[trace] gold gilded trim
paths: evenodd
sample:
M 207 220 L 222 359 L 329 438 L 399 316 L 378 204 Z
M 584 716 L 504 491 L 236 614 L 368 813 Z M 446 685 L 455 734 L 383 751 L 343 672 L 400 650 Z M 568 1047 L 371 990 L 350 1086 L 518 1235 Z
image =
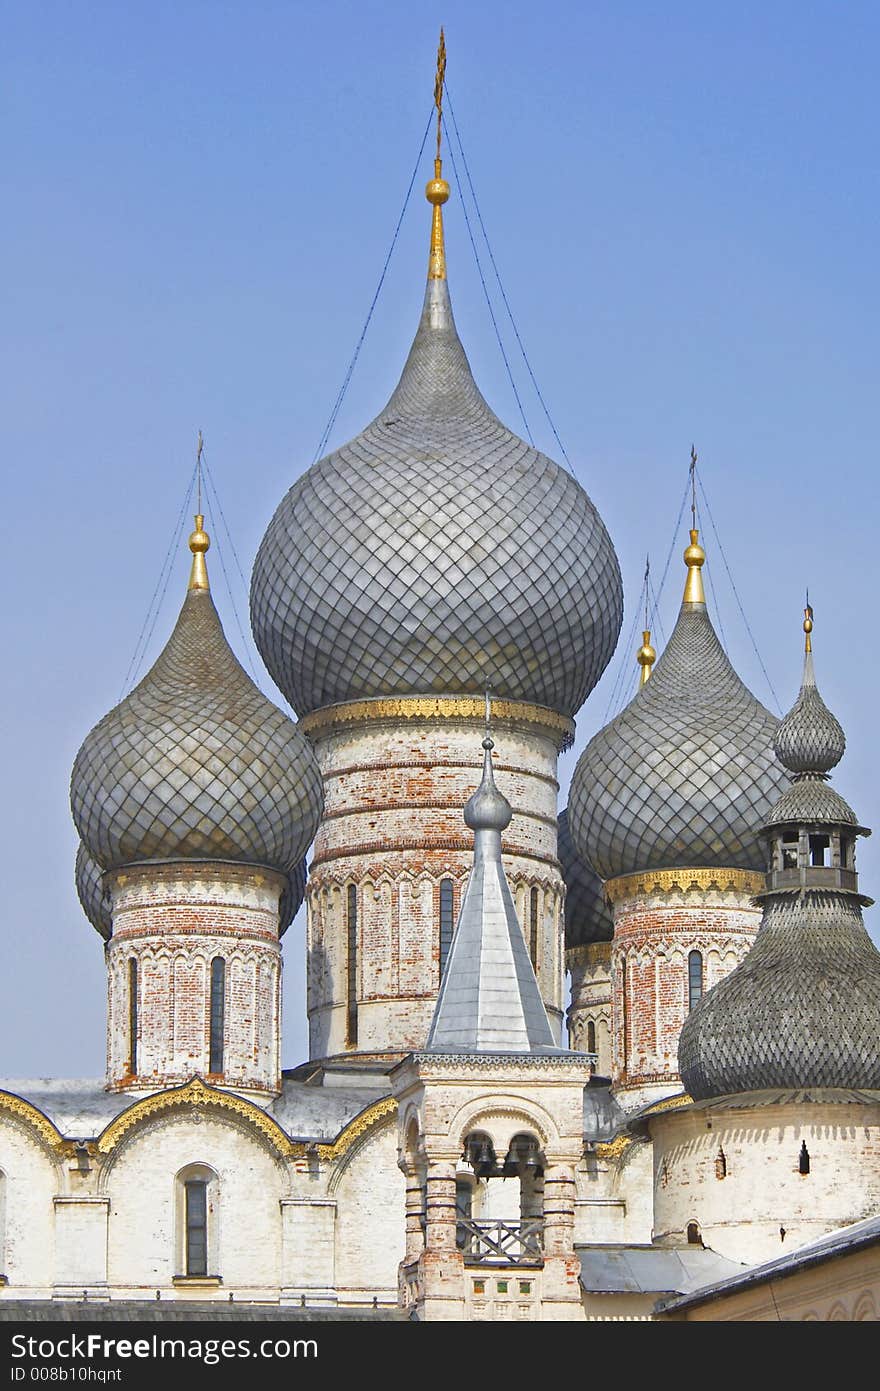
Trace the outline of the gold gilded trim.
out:
M 333 1142 L 315 1144 L 303 1141 L 293 1141 L 276 1121 L 259 1107 L 246 1099 L 212 1087 L 197 1076 L 184 1086 L 159 1093 L 136 1102 L 107 1126 L 97 1141 L 97 1153 L 104 1155 L 111 1154 L 132 1128 L 144 1121 L 181 1107 L 193 1106 L 217 1108 L 240 1117 L 259 1132 L 280 1158 L 304 1158 L 316 1153 L 320 1160 L 333 1161 L 341 1157 L 362 1136 L 396 1112 L 396 1101 L 392 1098 L 383 1098 L 353 1119 Z M 45 1125 L 52 1124 L 43 1117 Z
M 431 722 L 454 721 L 483 724 L 485 716 L 485 696 L 417 696 L 373 699 L 340 703 L 311 712 L 298 721 L 300 728 L 312 736 L 324 734 L 356 724 L 407 720 Z M 496 724 L 524 725 L 533 727 L 552 738 L 560 750 L 570 747 L 574 737 L 575 726 L 572 720 L 547 707 L 520 701 L 493 699 L 492 709 Z
M 610 965 L 612 946 L 611 940 L 577 945 L 566 949 L 565 954 L 566 967 L 591 964 L 595 962 Z
M 605 882 L 605 893 L 610 902 L 615 904 L 624 900 L 657 893 L 688 892 L 692 890 L 713 890 L 721 892 L 738 892 L 751 897 L 763 891 L 766 883 L 765 875 L 757 872 L 730 868 L 685 867 L 644 872 L 622 876 Z
M 294 1152 L 294 1145 L 277 1122 L 259 1107 L 243 1098 L 210 1087 L 198 1077 L 194 1077 L 190 1082 L 181 1087 L 155 1094 L 136 1102 L 108 1125 L 98 1139 L 97 1147 L 99 1154 L 109 1154 L 116 1148 L 130 1130 L 141 1122 L 160 1114 L 187 1106 L 214 1107 L 241 1117 L 262 1134 L 279 1156 L 287 1158 Z
M 33 1128 L 49 1147 L 63 1154 L 72 1147 L 50 1119 L 32 1103 L 17 1095 L 0 1091 L 0 1112 L 9 1115 Z

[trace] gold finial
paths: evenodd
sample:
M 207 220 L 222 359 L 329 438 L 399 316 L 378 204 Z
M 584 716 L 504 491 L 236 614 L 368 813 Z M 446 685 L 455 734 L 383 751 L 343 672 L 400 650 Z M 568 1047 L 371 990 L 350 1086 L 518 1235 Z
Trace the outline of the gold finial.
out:
M 436 149 L 434 165 L 434 178 L 426 185 L 426 198 L 433 207 L 428 280 L 446 280 L 445 250 L 442 217 L 442 205 L 448 200 L 450 191 L 448 182 L 442 178 L 442 163 L 440 155 L 442 124 L 442 103 L 446 64 L 446 54 L 444 33 L 441 27 L 438 49 L 434 93 L 434 102 L 437 114 Z
M 189 548 L 193 555 L 188 591 L 199 590 L 208 591 L 210 587 L 205 559 L 205 555 L 210 545 L 210 539 L 204 528 L 204 516 L 200 513 L 195 515 L 195 529 L 189 538 Z
M 705 562 L 705 552 L 698 542 L 699 531 L 694 527 L 690 532 L 690 544 L 684 553 L 684 559 L 688 569 L 683 602 L 705 604 L 705 595 L 702 577 L 701 568 Z
M 809 654 L 812 650 L 811 645 L 811 635 L 813 628 L 813 610 L 809 603 L 809 598 L 807 593 L 804 615 L 803 629 L 805 634 L 805 653 Z
M 643 632 L 643 644 L 637 655 L 637 661 L 641 669 L 640 674 L 640 686 L 645 685 L 651 674 L 652 667 L 656 659 L 656 652 L 650 642 L 651 632 L 646 628 Z

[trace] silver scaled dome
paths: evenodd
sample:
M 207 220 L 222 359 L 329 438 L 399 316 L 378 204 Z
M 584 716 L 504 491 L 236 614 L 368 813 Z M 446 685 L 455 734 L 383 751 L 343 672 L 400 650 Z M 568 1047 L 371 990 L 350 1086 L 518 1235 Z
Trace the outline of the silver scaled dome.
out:
M 570 836 L 567 808 L 558 815 L 558 842 L 557 855 L 565 884 L 565 947 L 569 948 L 599 942 L 611 942 L 613 935 L 613 914 L 605 896 L 603 882 L 578 853 Z
M 534 702 L 572 716 L 583 703 L 613 655 L 622 619 L 622 589 L 618 563 L 609 536 L 589 496 L 569 473 L 504 427 L 479 393 L 455 326 L 445 274 L 440 226 L 439 263 L 433 239 L 431 269 L 420 324 L 402 375 L 389 403 L 361 434 L 312 466 L 282 499 L 259 548 L 252 577 L 251 615 L 255 641 L 274 680 L 300 715 L 337 702 L 371 697 L 492 691 L 495 696 Z M 449 188 L 439 176 L 427 188 L 436 219 Z
M 90 923 L 106 941 L 112 937 L 112 913 L 110 901 L 105 888 L 104 877 L 105 872 L 90 854 L 82 840 L 78 847 L 75 865 L 75 882 L 77 894 L 83 910 Z
M 576 850 L 605 879 L 661 868 L 708 866 L 763 871 L 766 859 L 756 829 L 789 781 L 773 755 L 772 743 L 778 721 L 748 690 L 730 664 L 708 617 L 700 570 L 705 558 L 695 530 L 684 556 L 688 569 L 684 600 L 676 626 L 656 667 L 628 706 L 590 741 L 573 774 L 569 798 L 570 827 Z
M 228 644 L 210 594 L 204 559 L 209 540 L 198 517 L 190 545 L 193 552 L 192 579 L 174 631 L 157 661 L 137 687 L 90 732 L 79 751 L 71 776 L 72 816 L 89 855 L 103 871 L 142 861 L 210 860 L 252 863 L 288 874 L 299 865 L 317 829 L 323 807 L 322 781 L 312 747 L 292 722 L 263 695 L 238 663 Z
M 880 956 L 864 926 L 861 908 L 870 901 L 859 893 L 853 855 L 855 835 L 868 833 L 856 824 L 851 808 L 824 783 L 830 755 L 840 746 L 837 722 L 830 723 L 818 709 L 811 653 L 808 649 L 800 697 L 786 721 L 787 731 L 783 743 L 788 768 L 797 768 L 796 781 L 773 809 L 765 830 L 774 852 L 763 901 L 764 914 L 753 946 L 743 962 L 704 996 L 687 1018 L 680 1037 L 679 1065 L 684 1087 L 694 1100 L 769 1089 L 840 1088 L 880 1089 Z

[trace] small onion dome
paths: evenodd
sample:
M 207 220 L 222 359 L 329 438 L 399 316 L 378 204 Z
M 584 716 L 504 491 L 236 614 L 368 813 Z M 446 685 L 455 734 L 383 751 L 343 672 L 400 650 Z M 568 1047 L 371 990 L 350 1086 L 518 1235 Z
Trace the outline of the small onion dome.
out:
M 104 870 L 144 861 L 193 859 L 253 863 L 287 873 L 300 863 L 317 829 L 323 805 L 321 776 L 311 746 L 295 725 L 260 692 L 238 663 L 227 642 L 209 590 L 204 554 L 208 541 L 199 516 L 189 545 L 194 554 L 190 584 L 174 631 L 159 658 L 137 687 L 90 732 L 77 755 L 70 784 L 73 819 L 90 854 Z
M 494 747 L 494 743 L 488 733 L 482 742 L 484 753 L 483 775 L 479 786 L 466 803 L 463 812 L 464 821 L 469 828 L 475 831 L 493 830 L 499 833 L 508 827 L 512 818 L 512 808 L 505 796 L 498 789 L 494 780 L 491 752 Z
M 476 386 L 455 326 L 446 279 L 430 279 L 417 333 L 397 388 L 385 408 L 359 436 L 307 469 L 281 501 L 258 550 L 251 584 L 251 620 L 256 643 L 271 674 L 298 714 L 354 699 L 420 694 L 481 692 L 489 685 L 497 697 L 534 702 L 569 716 L 577 712 L 612 657 L 623 617 L 620 570 L 610 538 L 589 496 L 569 472 L 513 434 L 492 412 Z
M 305 898 L 307 879 L 307 868 L 306 861 L 302 860 L 289 874 L 286 887 L 282 892 L 279 909 L 280 935 L 284 933 L 291 924 Z
M 567 948 L 598 942 L 610 942 L 613 936 L 613 916 L 605 895 L 603 882 L 577 853 L 570 834 L 567 808 L 558 815 L 558 856 L 566 889 L 565 902 L 565 944 Z
M 808 607 L 804 626 L 807 633 L 807 643 L 801 689 L 794 706 L 779 724 L 774 741 L 774 748 L 779 761 L 794 774 L 826 774 L 839 763 L 845 751 L 845 737 L 842 727 L 826 706 L 816 686 L 810 636 L 812 629 L 812 610 Z
M 86 916 L 92 925 L 106 941 L 112 937 L 112 917 L 110 904 L 104 883 L 104 872 L 90 854 L 84 843 L 80 842 L 76 855 L 75 876 L 76 891 L 81 905 Z
M 766 859 L 757 829 L 789 780 L 773 756 L 772 742 L 778 721 L 748 690 L 729 663 L 708 616 L 700 571 L 705 557 L 694 530 L 685 557 L 688 571 L 684 599 L 676 626 L 651 675 L 627 707 L 591 740 L 576 766 L 569 795 L 570 829 L 577 851 L 604 880 L 641 871 L 688 866 L 724 867 L 763 871 Z

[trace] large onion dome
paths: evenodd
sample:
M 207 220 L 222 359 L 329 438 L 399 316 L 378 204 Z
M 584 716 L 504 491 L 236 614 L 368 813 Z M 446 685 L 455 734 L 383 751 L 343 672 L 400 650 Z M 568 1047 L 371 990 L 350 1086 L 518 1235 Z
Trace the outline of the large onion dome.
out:
M 294 724 L 261 693 L 238 663 L 227 642 L 210 593 L 204 556 L 209 544 L 199 516 L 189 545 L 193 552 L 192 577 L 178 621 L 164 650 L 140 684 L 90 732 L 77 755 L 70 784 L 73 817 L 88 854 L 104 871 L 143 861 L 192 859 L 244 862 L 268 867 L 287 874 L 299 864 L 316 831 L 323 806 L 321 777 L 310 745 Z
M 603 882 L 578 854 L 571 837 L 567 809 L 559 813 L 557 855 L 565 884 L 565 947 L 569 948 L 599 942 L 610 942 L 613 936 L 613 916 L 605 895 Z
M 880 1089 L 880 957 L 863 924 L 861 908 L 872 901 L 859 894 L 854 857 L 855 836 L 868 831 L 856 825 L 852 809 L 825 786 L 826 768 L 837 762 L 843 742 L 838 724 L 819 698 L 808 647 L 801 693 L 776 743 L 796 781 L 773 808 L 765 828 L 772 855 L 761 925 L 750 953 L 737 968 L 706 994 L 687 1018 L 680 1037 L 679 1064 L 684 1086 L 695 1100 L 763 1089 L 845 1088 Z
M 765 860 L 757 828 L 789 780 L 773 756 L 772 742 L 778 721 L 748 690 L 730 664 L 708 617 L 701 572 L 705 557 L 694 530 L 685 554 L 688 576 L 678 622 L 658 663 L 629 705 L 591 740 L 579 761 L 572 780 L 568 804 L 575 847 L 603 879 L 662 868 L 707 866 L 763 871 Z
M 360 435 L 307 469 L 282 500 L 259 547 L 251 583 L 251 617 L 256 643 L 275 681 L 298 713 L 357 698 L 434 693 L 481 693 L 490 685 L 495 696 L 534 702 L 571 716 L 581 705 L 611 659 L 622 620 L 622 588 L 616 555 L 603 523 L 585 491 L 568 472 L 505 428 L 482 398 L 456 330 L 445 274 L 440 206 L 449 195 L 437 163 L 427 194 L 435 209 L 430 272 L 421 319 L 403 374 L 387 405 Z

